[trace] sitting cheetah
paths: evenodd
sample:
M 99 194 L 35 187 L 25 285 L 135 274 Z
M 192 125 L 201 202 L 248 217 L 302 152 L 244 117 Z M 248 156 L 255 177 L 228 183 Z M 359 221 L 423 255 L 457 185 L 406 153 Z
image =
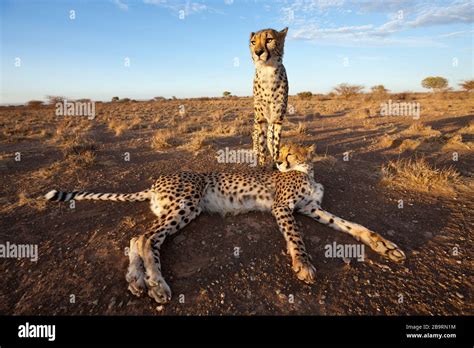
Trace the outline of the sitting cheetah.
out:
M 286 242 L 287 250 L 292 260 L 292 267 L 298 278 L 308 283 L 315 282 L 315 269 L 307 252 L 301 235 L 298 231 L 293 212 L 299 212 L 335 229 L 349 234 L 366 244 L 378 253 L 396 262 L 404 260 L 406 256 L 394 243 L 358 224 L 344 220 L 322 209 L 323 186 L 314 180 L 311 162 L 313 147 L 307 148 L 291 144 L 282 147 L 277 165 L 280 171 L 267 172 L 261 171 L 234 174 L 221 172 L 203 173 L 193 173 L 185 172 L 159 177 L 151 189 L 129 194 L 113 193 L 99 193 L 76 191 L 67 193 L 53 190 L 45 195 L 46 199 L 52 201 L 87 200 L 106 200 L 131 202 L 150 200 L 151 209 L 157 218 L 149 232 L 130 240 L 129 266 L 126 278 L 131 292 L 138 297 L 145 292 L 159 303 L 167 303 L 171 298 L 171 292 L 161 273 L 160 248 L 166 237 L 175 233 L 187 225 L 203 211 L 225 214 L 230 213 L 234 214 L 252 211 L 268 211 L 273 214 Z
M 284 50 L 284 44 L 288 28 L 286 28 L 281 31 L 277 31 L 272 29 L 266 29 L 250 34 L 250 49 L 252 58 L 256 68 L 253 86 L 254 102 L 254 114 L 253 151 L 258 154 L 259 164 L 263 166 L 265 162 L 266 146 L 275 164 L 279 157 L 281 133 L 283 119 L 286 113 L 288 97 L 288 82 L 285 68 L 282 62 Z

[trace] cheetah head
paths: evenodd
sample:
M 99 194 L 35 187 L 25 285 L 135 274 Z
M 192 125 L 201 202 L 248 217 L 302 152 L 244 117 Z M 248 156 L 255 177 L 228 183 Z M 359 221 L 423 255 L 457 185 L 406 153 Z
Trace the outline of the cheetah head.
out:
M 284 50 L 284 44 L 288 28 L 285 28 L 279 32 L 273 29 L 267 29 L 261 30 L 255 33 L 253 31 L 250 35 L 250 49 L 253 60 L 256 66 L 269 65 L 274 65 L 278 61 L 282 59 Z
M 294 170 L 303 172 L 307 174 L 312 174 L 312 165 L 311 161 L 313 154 L 315 150 L 315 144 L 308 147 L 291 143 L 281 146 L 280 152 L 278 160 L 276 164 L 279 171 L 284 172 Z

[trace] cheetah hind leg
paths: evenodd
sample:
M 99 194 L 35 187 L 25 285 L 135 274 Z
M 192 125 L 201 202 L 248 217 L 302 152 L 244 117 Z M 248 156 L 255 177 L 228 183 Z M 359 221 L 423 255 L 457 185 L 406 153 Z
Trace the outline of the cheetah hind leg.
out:
M 187 225 L 201 213 L 201 209 L 199 206 L 199 201 L 202 195 L 198 195 L 198 197 L 191 200 L 188 203 L 192 202 L 192 204 L 183 206 L 179 213 L 176 211 L 164 215 L 157 219 L 150 232 L 140 236 L 137 242 L 139 254 L 143 262 L 145 273 L 144 282 L 145 282 L 148 295 L 156 301 L 161 304 L 169 302 L 171 298 L 171 290 L 164 278 L 161 271 L 160 249 L 166 237 L 175 233 Z

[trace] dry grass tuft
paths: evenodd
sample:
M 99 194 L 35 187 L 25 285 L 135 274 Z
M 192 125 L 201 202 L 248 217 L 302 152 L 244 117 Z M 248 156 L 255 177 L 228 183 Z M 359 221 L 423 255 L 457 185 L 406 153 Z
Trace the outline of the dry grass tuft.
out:
M 126 123 L 121 120 L 115 118 L 110 121 L 109 121 L 107 125 L 109 129 L 115 132 L 115 136 L 120 136 L 128 128 Z
M 45 210 L 47 203 L 46 205 L 46 200 L 41 198 L 32 198 L 28 196 L 25 192 L 21 192 L 18 197 L 18 201 L 16 205 L 15 204 L 15 208 L 18 207 L 27 206 L 34 209 L 38 211 L 42 211 Z
M 410 188 L 416 191 L 425 192 L 431 191 L 444 192 L 452 192 L 455 184 L 459 183 L 459 173 L 452 166 L 440 169 L 432 166 L 423 158 L 410 158 L 406 159 L 400 159 L 388 162 L 388 164 L 382 166 L 383 182 L 404 188 Z
M 437 130 L 433 130 L 431 126 L 427 126 L 420 122 L 416 122 L 418 123 L 413 123 L 411 126 L 404 130 L 401 134 L 408 135 L 430 136 L 437 136 L 441 134 L 441 132 Z
M 206 141 L 210 140 L 210 135 L 206 130 L 202 130 L 194 133 L 191 141 L 188 145 L 187 147 L 191 150 L 193 151 L 197 151 L 201 149 L 205 146 Z
M 399 152 L 411 151 L 415 151 L 422 143 L 421 141 L 412 139 L 404 139 L 400 144 L 398 150 L 399 148 Z
M 395 138 L 393 136 L 386 134 L 384 134 L 380 139 L 378 142 L 378 146 L 381 148 L 387 148 L 392 146 L 394 142 Z
M 307 135 L 308 128 L 305 123 L 300 121 L 298 124 L 293 124 L 291 129 L 288 130 L 284 132 L 284 136 L 290 136 Z
M 174 132 L 173 132 L 169 129 L 160 129 L 155 132 L 155 133 L 152 139 L 152 147 L 157 150 L 161 150 L 166 149 L 172 147 L 176 145 L 174 142 Z

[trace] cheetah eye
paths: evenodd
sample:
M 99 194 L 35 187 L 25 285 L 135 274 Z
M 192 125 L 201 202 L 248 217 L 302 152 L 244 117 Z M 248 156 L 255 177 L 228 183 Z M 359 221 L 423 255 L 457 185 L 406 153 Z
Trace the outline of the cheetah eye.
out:
M 251 43 L 253 45 L 255 45 L 256 41 L 254 40 L 252 40 Z
M 272 42 L 273 40 L 273 38 L 267 38 L 266 41 L 267 44 Z

